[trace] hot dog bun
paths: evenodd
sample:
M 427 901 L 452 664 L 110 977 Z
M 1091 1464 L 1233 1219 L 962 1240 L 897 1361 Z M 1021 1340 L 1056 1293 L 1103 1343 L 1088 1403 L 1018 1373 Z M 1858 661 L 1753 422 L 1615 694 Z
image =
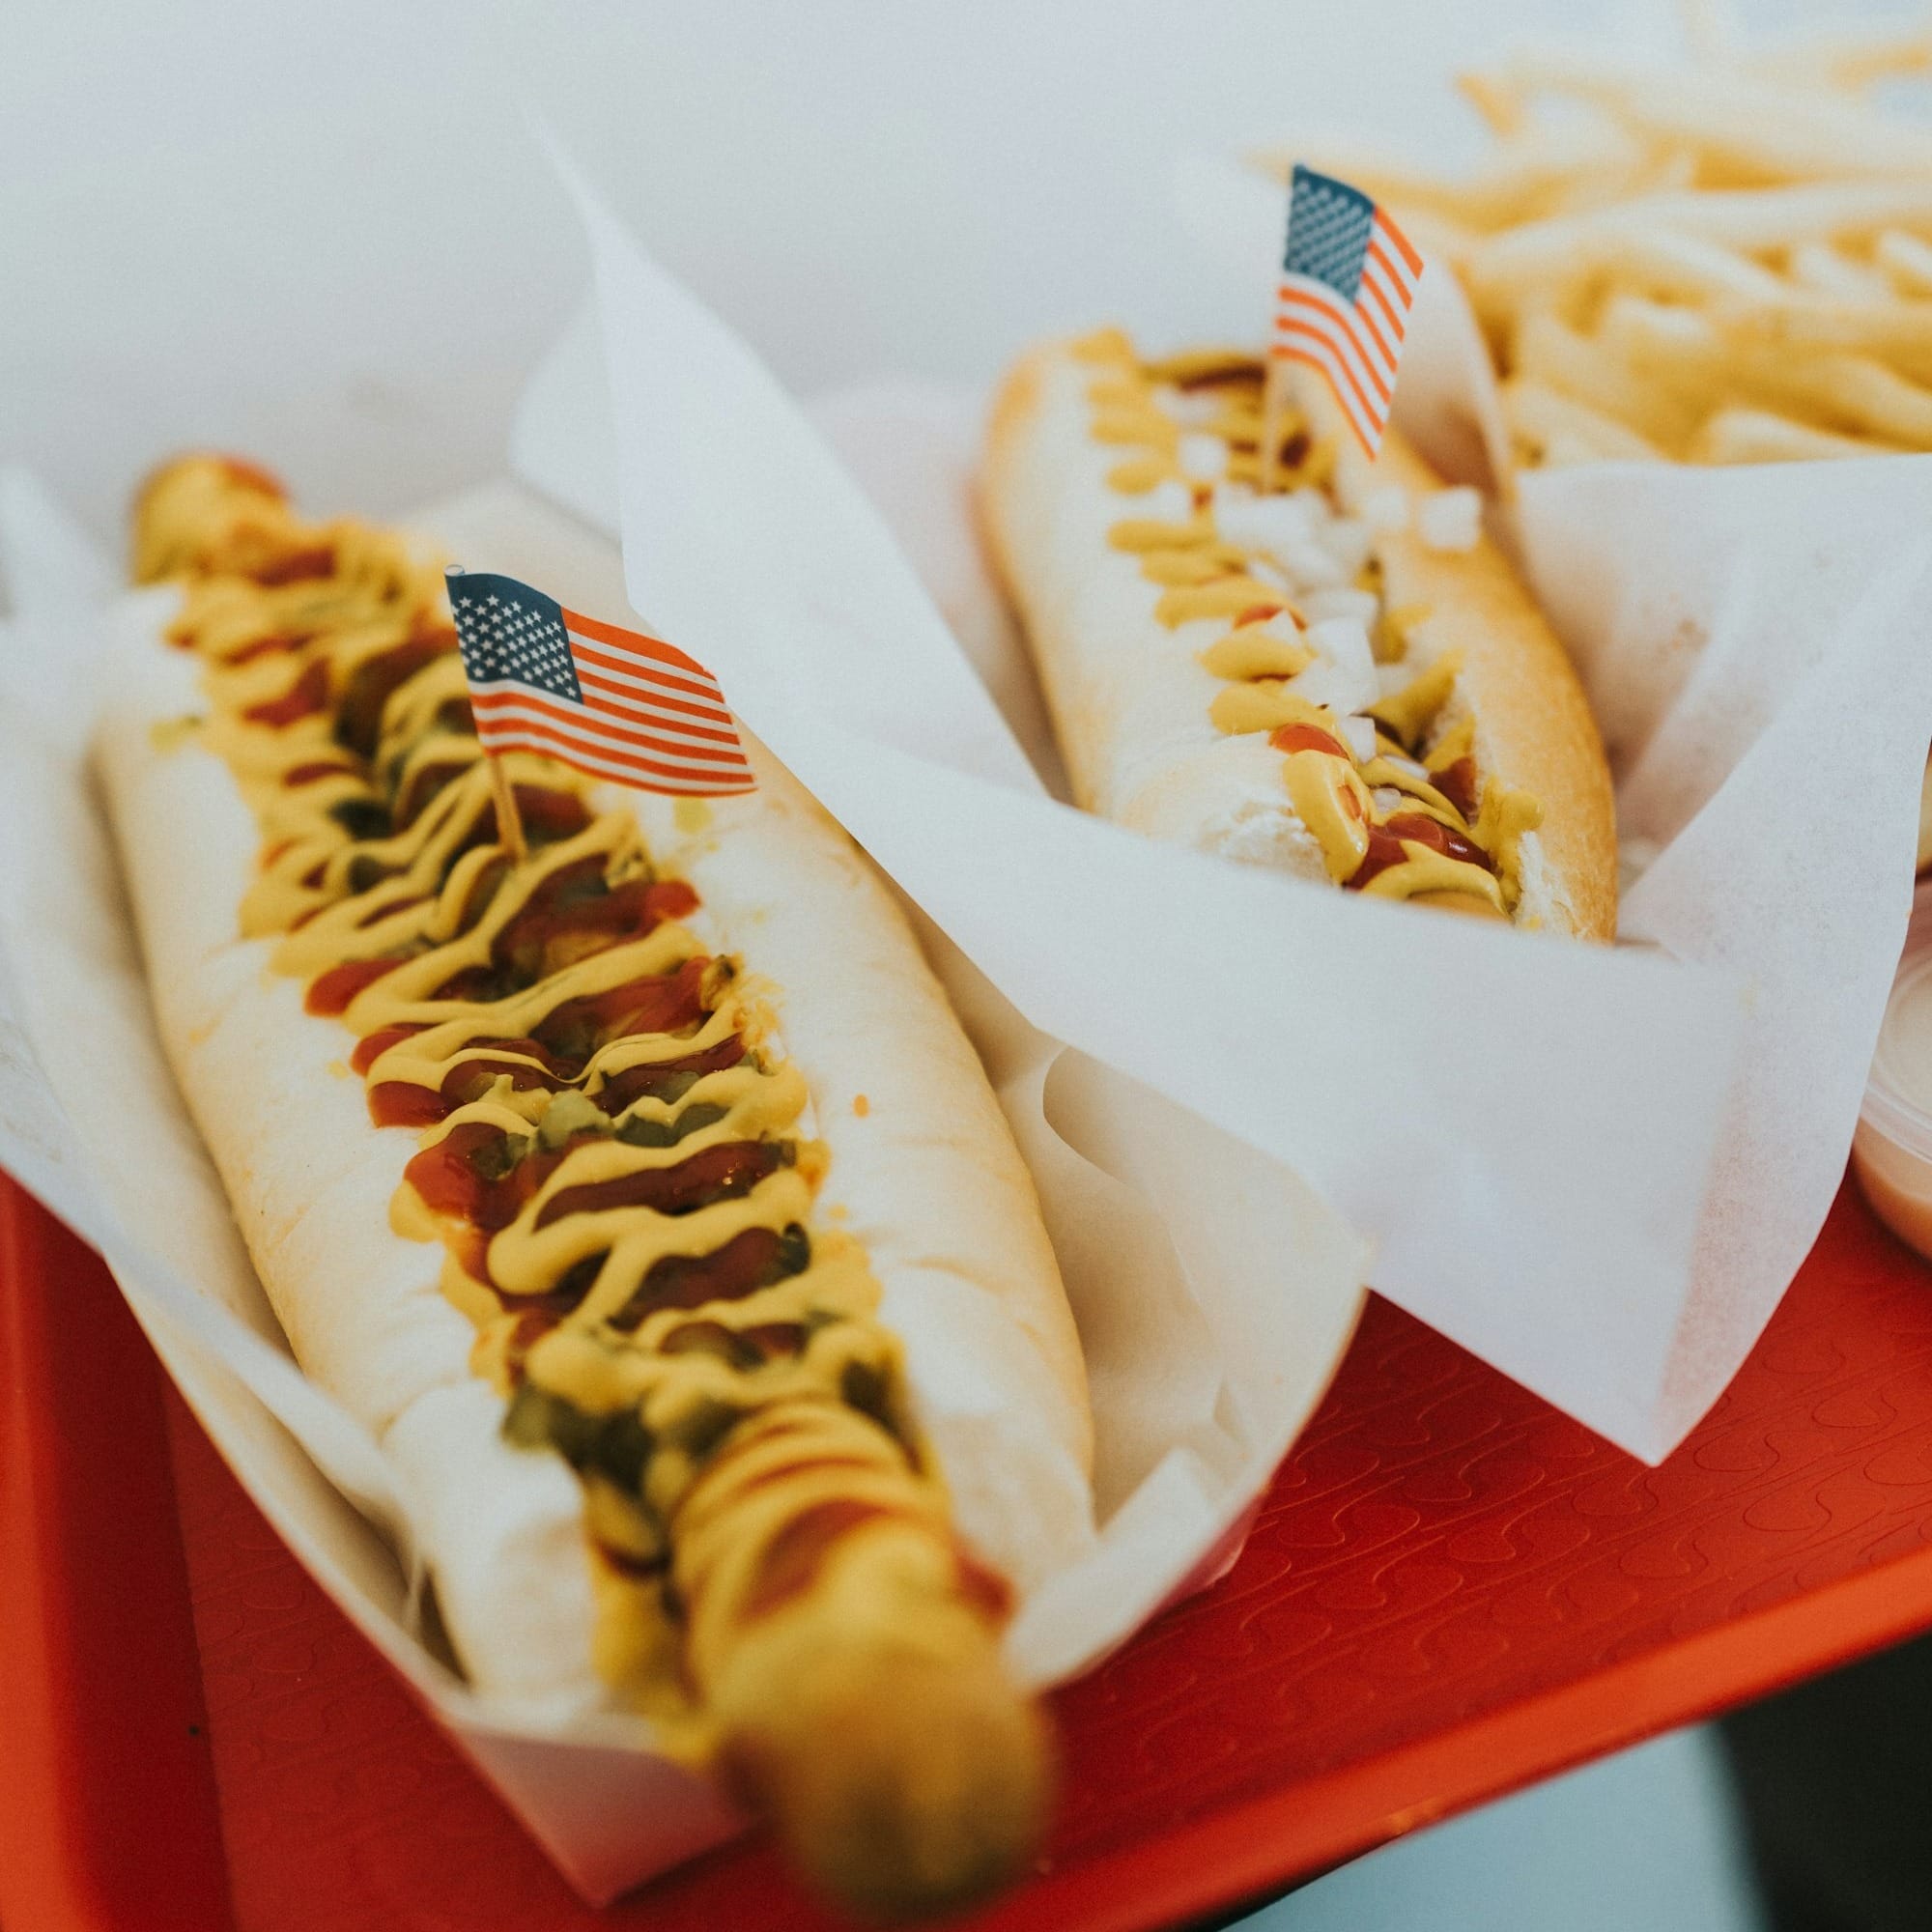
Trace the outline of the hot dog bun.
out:
M 990 419 L 980 494 L 982 527 L 1038 664 L 1078 801 L 1089 809 L 1151 835 L 1319 880 L 1338 877 L 1349 861 L 1324 846 L 1292 798 L 1266 719 L 1322 711 L 1327 729 L 1381 705 L 1446 661 L 1460 668 L 1413 740 L 1376 746 L 1419 763 L 1466 724 L 1475 778 L 1464 812 L 1433 808 L 1437 822 L 1497 844 L 1465 878 L 1519 923 L 1605 940 L 1615 929 L 1615 839 L 1610 780 L 1588 706 L 1563 651 L 1501 554 L 1479 532 L 1469 493 L 1450 493 L 1393 431 L 1371 466 L 1310 397 L 1307 414 L 1284 413 L 1288 491 L 1256 496 L 1263 374 L 1256 357 L 1220 350 L 1146 362 L 1116 330 L 1047 346 L 1026 355 L 1001 385 Z M 1440 867 L 1396 896 L 1457 898 L 1455 878 Z M 1493 786 L 1490 826 L 1478 826 L 1479 800 Z
M 418 828 L 449 803 L 481 818 L 447 879 L 482 863 L 495 885 L 463 916 L 481 932 L 505 905 L 608 852 L 613 880 L 687 894 L 646 936 L 545 967 L 566 990 L 618 952 L 674 942 L 667 959 L 736 959 L 710 999 L 756 1042 L 731 1092 L 794 1093 L 782 1164 L 762 1182 L 810 1207 L 810 1259 L 735 1300 L 675 1300 L 618 1329 L 550 1318 L 535 1338 L 510 1336 L 451 1247 L 404 1170 L 449 1136 L 446 1119 L 508 1122 L 506 1147 L 538 1148 L 557 1108 L 560 1166 L 503 1235 L 541 1248 L 574 1195 L 665 1173 L 686 1149 L 757 1148 L 734 1116 L 673 1141 L 613 1139 L 592 1101 L 599 1061 L 552 1088 L 496 1088 L 424 1126 L 376 1125 L 352 1055 L 373 982 L 340 1018 L 309 1011 L 290 955 L 333 929 L 353 954 L 385 884 L 279 923 L 263 911 L 263 817 L 292 810 L 276 772 L 344 745 L 327 716 L 291 724 L 307 753 L 237 719 L 237 686 L 289 689 L 313 665 L 367 664 L 370 627 L 387 622 L 432 681 L 451 668 L 433 622 L 440 586 L 356 526 L 299 526 L 256 479 L 184 464 L 149 488 L 141 549 L 152 569 L 187 572 L 186 653 L 146 639 L 122 664 L 96 753 L 147 960 L 159 1033 L 271 1300 L 306 1371 L 366 1423 L 395 1465 L 456 1651 L 480 1690 L 552 1723 L 628 1705 L 653 1719 L 662 1748 L 717 1770 L 775 1822 L 820 1883 L 873 1915 L 952 1906 L 1008 1875 L 1037 1838 L 1051 1775 L 1048 1734 L 998 1656 L 1009 1587 L 1030 1588 L 1091 1539 L 1091 1429 L 1080 1350 L 1028 1177 L 979 1065 L 898 910 L 850 842 L 763 749 L 750 744 L 758 790 L 696 807 L 585 783 L 545 759 L 515 753 L 516 780 L 582 800 L 585 828 L 533 846 L 519 868 L 493 842 L 472 741 L 438 725 L 450 768 Z M 307 607 L 278 558 L 332 550 L 335 593 L 354 613 L 257 657 L 252 642 Z M 377 854 L 410 838 L 400 815 L 345 847 L 320 815 L 307 833 L 314 850 Z M 757 1185 L 666 1227 L 752 1213 Z M 706 1096 L 703 1074 L 640 1122 Z M 623 1483 L 608 1451 L 612 1432 L 634 1446 Z M 633 1551 L 644 1532 L 661 1536 L 661 1561 Z M 390 922 L 432 916 L 403 895 Z

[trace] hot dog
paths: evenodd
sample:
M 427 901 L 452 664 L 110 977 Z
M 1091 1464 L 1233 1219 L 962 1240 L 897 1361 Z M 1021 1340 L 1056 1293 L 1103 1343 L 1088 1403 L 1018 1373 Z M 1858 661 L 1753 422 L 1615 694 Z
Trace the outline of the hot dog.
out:
M 1615 927 L 1615 837 L 1610 782 L 1596 726 L 1566 657 L 1505 560 L 1481 535 L 1473 493 L 1446 491 L 1394 431 L 1370 466 L 1313 400 L 1282 412 L 1269 490 L 1260 489 L 1264 405 L 1261 358 L 1235 349 L 1145 358 L 1118 329 L 1032 352 L 1009 375 L 993 407 L 980 504 L 989 546 L 1030 639 L 1079 804 L 1148 834 L 1376 895 L 1604 940 Z
M 1031 1854 L 1049 1802 L 1052 1751 L 1044 1722 L 999 1655 L 1011 1603 L 1091 1537 L 1091 1428 L 1078 1344 L 1029 1179 L 978 1064 L 900 914 L 849 841 L 758 746 L 755 793 L 698 804 L 608 788 L 535 753 L 507 754 L 529 847 L 520 864 L 500 838 L 439 572 L 389 531 L 299 519 L 270 475 L 205 455 L 158 471 L 136 506 L 134 575 L 181 583 L 180 615 L 119 677 L 97 754 L 142 939 L 160 1035 L 271 1300 L 305 1371 L 370 1426 L 395 1467 L 456 1653 L 478 1689 L 555 1720 L 612 1706 L 647 1716 L 661 1749 L 714 1772 L 769 1819 L 822 1889 L 874 1917 L 933 1912 L 985 1892 Z

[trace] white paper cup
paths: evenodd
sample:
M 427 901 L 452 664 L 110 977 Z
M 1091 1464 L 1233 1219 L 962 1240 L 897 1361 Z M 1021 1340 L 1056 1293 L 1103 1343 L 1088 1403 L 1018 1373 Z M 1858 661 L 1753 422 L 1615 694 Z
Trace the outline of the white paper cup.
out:
M 1932 1038 L 1905 1026 L 1903 1010 L 1932 994 L 1932 878 L 1917 887 L 1906 942 L 1880 1033 L 1853 1147 L 1852 1164 L 1874 1210 L 1902 1240 L 1932 1259 Z

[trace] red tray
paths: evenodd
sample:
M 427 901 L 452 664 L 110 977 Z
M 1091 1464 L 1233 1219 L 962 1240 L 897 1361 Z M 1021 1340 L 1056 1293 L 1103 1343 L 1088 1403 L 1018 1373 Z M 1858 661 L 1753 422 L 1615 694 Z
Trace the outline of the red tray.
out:
M 1238 1907 L 1415 1826 L 1932 1626 L 1932 1272 L 1884 1234 L 1849 1186 L 1766 1337 L 1710 1417 L 1662 1469 L 1645 1469 L 1387 1304 L 1375 1301 L 1331 1396 L 1279 1476 L 1245 1554 L 1229 1577 L 1056 1699 L 1066 1744 L 1068 1795 L 1041 1871 L 972 1931 L 1136 1932 Z M 0 1732 L 10 1763 L 0 1819 L 0 1925 L 50 1932 L 187 1927 L 239 1932 L 547 1932 L 584 1926 L 790 1931 L 826 1925 L 756 1841 L 716 1853 L 601 1915 L 582 1907 L 378 1659 L 289 1558 L 170 1392 L 99 1262 L 3 1179 L 0 1186 Z

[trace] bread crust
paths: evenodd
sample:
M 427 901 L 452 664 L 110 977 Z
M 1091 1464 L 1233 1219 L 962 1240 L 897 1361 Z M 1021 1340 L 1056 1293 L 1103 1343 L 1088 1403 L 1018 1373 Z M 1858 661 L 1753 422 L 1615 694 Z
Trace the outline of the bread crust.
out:
M 1327 877 L 1318 848 L 1289 806 L 1264 734 L 1224 735 L 1207 716 L 1220 683 L 1195 661 L 1213 630 L 1199 622 L 1169 629 L 1153 615 L 1158 590 L 1142 579 L 1135 556 L 1108 548 L 1107 529 L 1118 519 L 1159 513 L 1110 488 L 1106 473 L 1125 452 L 1092 440 L 1086 389 L 1098 371 L 1060 341 L 1025 354 L 1001 384 L 990 412 L 980 501 L 984 539 L 1035 653 L 1078 803 L 1144 832 L 1315 879 Z M 1432 614 L 1412 638 L 1411 660 L 1419 670 L 1451 649 L 1463 655 L 1457 696 L 1474 711 L 1479 769 L 1542 804 L 1543 825 L 1525 839 L 1527 880 L 1520 919 L 1604 942 L 1615 934 L 1616 874 L 1613 793 L 1596 726 L 1568 658 L 1502 553 L 1485 536 L 1469 551 L 1432 551 L 1409 526 L 1377 533 L 1389 609 L 1427 605 Z M 1336 497 L 1345 509 L 1359 510 L 1372 492 L 1397 484 L 1417 503 L 1446 487 L 1393 431 L 1376 466 L 1349 457 L 1338 466 Z

